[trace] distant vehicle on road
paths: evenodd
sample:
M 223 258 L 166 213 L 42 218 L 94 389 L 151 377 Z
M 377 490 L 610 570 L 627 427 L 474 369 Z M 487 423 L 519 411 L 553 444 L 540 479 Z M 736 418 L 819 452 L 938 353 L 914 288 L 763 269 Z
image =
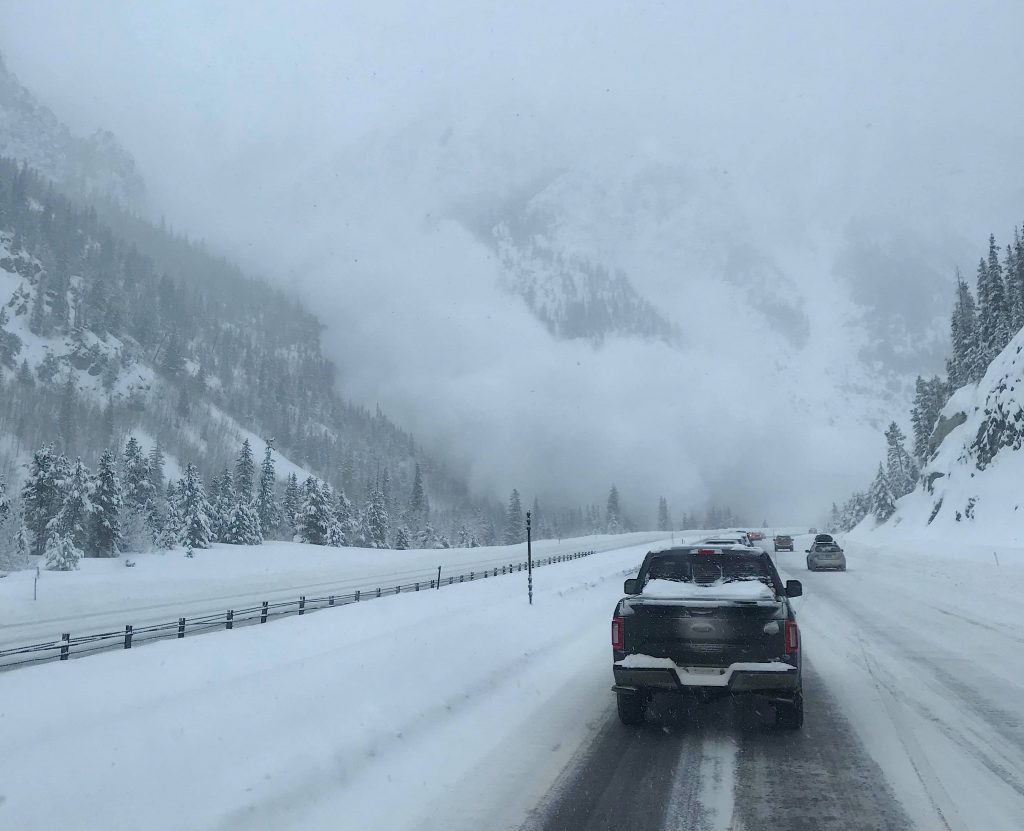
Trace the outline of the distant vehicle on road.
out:
M 753 542 L 756 542 L 764 540 L 765 536 L 764 532 L 758 531 L 751 531 L 747 533 L 748 538 Z
M 706 544 L 712 546 L 721 546 L 738 545 L 751 548 L 752 544 L 750 538 L 745 532 L 729 532 L 723 534 L 707 537 L 701 540 L 701 544 Z
M 808 529 L 808 534 L 817 534 L 818 532 L 816 528 L 812 527 Z
M 774 551 L 785 551 L 794 552 L 794 541 L 791 535 L 776 535 L 773 540 Z
M 648 552 L 636 578 L 625 581 L 625 596 L 615 607 L 612 622 L 613 669 L 619 717 L 624 724 L 641 724 L 654 694 L 691 695 L 703 700 L 732 695 L 756 695 L 775 703 L 776 724 L 787 729 L 799 729 L 803 722 L 802 670 L 799 633 L 791 599 L 802 595 L 802 584 L 796 580 L 783 582 L 767 552 L 733 547 L 713 547 L 703 543 Z
M 806 561 L 808 570 L 812 571 L 825 570 L 836 570 L 845 571 L 847 567 L 845 553 L 830 535 L 823 534 L 816 537 L 815 542 L 806 550 L 807 556 Z

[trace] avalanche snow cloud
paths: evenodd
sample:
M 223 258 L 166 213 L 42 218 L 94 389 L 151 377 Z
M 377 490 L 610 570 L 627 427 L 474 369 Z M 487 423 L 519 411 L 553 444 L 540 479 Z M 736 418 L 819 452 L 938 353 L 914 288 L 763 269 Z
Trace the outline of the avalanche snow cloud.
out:
M 80 133 L 107 126 L 136 154 L 154 205 L 172 224 L 207 239 L 252 269 L 294 284 L 319 313 L 347 394 L 388 407 L 427 444 L 442 444 L 471 470 L 477 485 L 503 493 L 512 486 L 552 499 L 599 500 L 614 480 L 635 512 L 647 517 L 662 492 L 679 514 L 713 499 L 747 511 L 752 521 L 796 519 L 868 478 L 882 446 L 880 428 L 903 407 L 914 373 L 939 371 L 953 265 L 969 269 L 990 229 L 1005 234 L 1020 218 L 1021 191 L 1012 179 L 1023 116 L 1012 108 L 1023 64 L 1014 36 L 1024 28 L 1024 6 L 994 2 L 980 15 L 973 3 L 832 3 L 814 7 L 781 4 L 443 3 L 320 4 L 44 2 L 0 6 L 0 44 L 12 69 Z M 597 286 L 579 286 L 593 316 L 613 319 L 601 337 L 559 339 L 530 312 L 530 291 L 544 290 L 548 309 L 564 307 L 562 263 L 580 273 L 620 275 L 625 287 L 614 302 Z M 660 324 L 615 325 L 630 292 L 678 333 L 677 339 L 637 335 Z M 496 245 L 500 229 L 515 228 L 518 248 L 509 256 Z

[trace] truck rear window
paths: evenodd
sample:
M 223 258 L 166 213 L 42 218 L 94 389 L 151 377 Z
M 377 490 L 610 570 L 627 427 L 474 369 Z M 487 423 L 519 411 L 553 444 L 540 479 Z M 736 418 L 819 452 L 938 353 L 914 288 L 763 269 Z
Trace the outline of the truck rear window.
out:
M 646 577 L 647 581 L 657 579 L 701 583 L 726 582 L 736 580 L 759 580 L 771 584 L 775 582 L 765 556 L 743 552 L 700 553 L 689 551 L 668 554 L 651 559 Z

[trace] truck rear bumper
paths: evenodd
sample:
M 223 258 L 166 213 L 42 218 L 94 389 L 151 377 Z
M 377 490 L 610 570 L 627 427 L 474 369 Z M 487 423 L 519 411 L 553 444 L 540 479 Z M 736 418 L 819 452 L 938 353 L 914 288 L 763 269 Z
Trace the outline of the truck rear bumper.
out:
M 779 662 L 769 662 L 765 664 L 734 664 L 728 667 L 624 667 L 618 664 L 613 666 L 616 692 L 665 690 L 681 692 L 716 689 L 733 693 L 771 693 L 798 689 L 800 685 L 800 674 L 797 667 Z

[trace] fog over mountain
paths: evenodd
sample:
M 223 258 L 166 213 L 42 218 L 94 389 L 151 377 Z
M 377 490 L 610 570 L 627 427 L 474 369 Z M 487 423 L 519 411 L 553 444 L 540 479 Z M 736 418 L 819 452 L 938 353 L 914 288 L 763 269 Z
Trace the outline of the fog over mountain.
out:
M 150 210 L 251 269 L 298 290 L 325 324 L 324 341 L 348 395 L 371 407 L 378 401 L 400 424 L 469 472 L 476 488 L 502 495 L 512 486 L 550 501 L 597 501 L 613 480 L 636 511 L 649 512 L 664 493 L 677 513 L 726 502 L 756 521 L 798 521 L 871 476 L 887 421 L 905 410 L 915 374 L 941 370 L 957 265 L 970 273 L 990 228 L 1010 230 L 1024 218 L 1024 184 L 1017 173 L 1024 119 L 1018 108 L 1024 7 L 1017 4 L 846 3 L 806 4 L 473 4 L 269 4 L 0 2 L 0 47 L 10 68 L 62 119 L 84 135 L 109 128 L 137 160 Z

